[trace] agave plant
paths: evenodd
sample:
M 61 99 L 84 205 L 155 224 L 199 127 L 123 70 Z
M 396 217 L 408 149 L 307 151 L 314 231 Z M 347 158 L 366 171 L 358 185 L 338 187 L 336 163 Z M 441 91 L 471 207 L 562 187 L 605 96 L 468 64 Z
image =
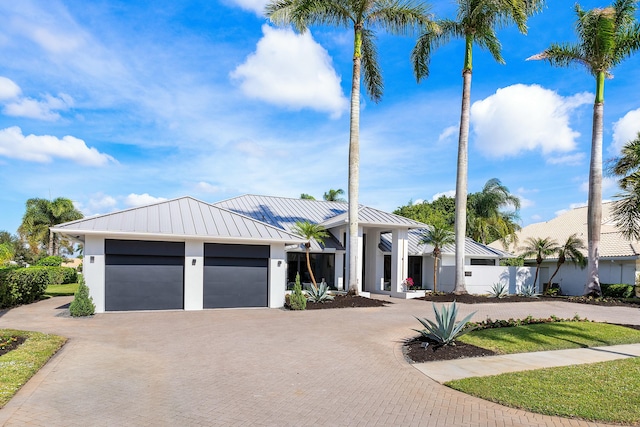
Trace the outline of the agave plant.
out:
M 437 342 L 441 345 L 455 345 L 455 339 L 475 329 L 475 327 L 466 327 L 471 318 L 476 312 L 469 314 L 461 321 L 456 323 L 457 311 L 455 300 L 449 307 L 443 305 L 440 313 L 434 303 L 432 304 L 435 314 L 436 322 L 426 319 L 415 318 L 426 328 L 422 330 L 413 329 L 421 334 L 425 337 L 433 340 Z
M 529 285 L 523 285 L 520 290 L 520 295 L 526 297 L 535 297 L 536 295 L 536 290 L 535 285 L 531 284 Z
M 507 296 L 508 296 L 508 285 L 502 282 L 496 282 L 498 283 L 494 283 L 490 291 L 489 292 L 490 296 L 501 299 Z
M 333 300 L 335 298 L 329 292 L 328 286 L 326 282 L 321 282 L 317 288 L 311 285 L 310 289 L 305 291 L 306 292 L 307 300 L 316 303 L 323 303 L 327 301 Z

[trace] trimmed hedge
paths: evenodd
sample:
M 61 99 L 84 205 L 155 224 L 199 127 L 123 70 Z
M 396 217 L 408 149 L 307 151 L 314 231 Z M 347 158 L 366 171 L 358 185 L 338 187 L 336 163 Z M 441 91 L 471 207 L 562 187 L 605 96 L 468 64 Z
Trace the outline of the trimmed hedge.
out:
M 47 256 L 37 261 L 36 265 L 38 266 L 59 267 L 60 267 L 63 261 L 63 258 L 59 256 Z
M 626 284 L 601 284 L 602 294 L 603 292 L 603 297 L 622 298 L 631 298 L 635 295 L 634 290 L 634 286 Z
M 66 267 L 29 267 L 25 268 L 12 269 L 9 273 L 5 272 L 0 273 L 0 308 L 9 307 L 22 304 L 29 304 L 41 298 L 45 291 L 48 285 L 75 283 L 77 280 L 77 273 L 74 268 Z

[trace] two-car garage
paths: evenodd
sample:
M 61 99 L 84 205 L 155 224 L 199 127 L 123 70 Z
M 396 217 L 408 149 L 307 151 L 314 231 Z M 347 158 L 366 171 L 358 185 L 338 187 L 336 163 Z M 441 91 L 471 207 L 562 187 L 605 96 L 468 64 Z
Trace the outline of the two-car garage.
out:
M 105 239 L 105 311 L 112 311 L 184 309 L 185 265 L 185 242 L 123 240 Z M 266 245 L 251 245 L 204 243 L 203 308 L 262 307 L 268 307 L 268 266 L 270 247 Z

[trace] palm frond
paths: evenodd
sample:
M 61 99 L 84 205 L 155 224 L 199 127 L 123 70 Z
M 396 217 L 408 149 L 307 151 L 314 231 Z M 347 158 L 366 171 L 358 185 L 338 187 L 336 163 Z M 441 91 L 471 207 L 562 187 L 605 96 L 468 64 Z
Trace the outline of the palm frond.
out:
M 624 191 L 616 195 L 617 200 L 613 202 L 612 215 L 619 231 L 628 239 L 640 240 L 640 187 L 630 191 Z
M 364 29 L 362 31 L 362 67 L 364 84 L 368 95 L 373 102 L 380 102 L 382 95 L 384 86 L 380 67 L 379 66 L 377 56 L 377 49 L 375 43 L 375 35 L 372 30 Z

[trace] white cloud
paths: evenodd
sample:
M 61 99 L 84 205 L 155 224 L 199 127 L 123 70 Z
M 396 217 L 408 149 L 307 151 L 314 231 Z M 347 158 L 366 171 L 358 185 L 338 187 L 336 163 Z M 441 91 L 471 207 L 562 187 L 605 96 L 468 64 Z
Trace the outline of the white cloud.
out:
M 231 77 L 240 82 L 240 88 L 246 96 L 263 100 L 270 103 L 294 109 L 310 108 L 314 110 L 331 113 L 332 117 L 338 117 L 348 108 L 348 102 L 343 94 L 339 77 L 334 70 L 330 56 L 324 48 L 314 41 L 309 31 L 302 34 L 296 34 L 290 29 L 276 29 L 264 24 L 262 28 L 264 36 L 257 44 L 256 51 L 247 57 L 244 63 L 240 65 L 231 73 Z
M 441 192 L 437 193 L 432 196 L 431 201 L 434 201 L 443 196 L 451 197 L 455 197 L 455 190 L 447 190 L 449 191 Z
M 101 166 L 110 162 L 115 162 L 115 158 L 100 152 L 94 147 L 88 147 L 83 140 L 68 135 L 60 139 L 54 136 L 46 135 L 24 135 L 19 127 L 15 126 L 0 130 L 0 156 L 42 163 L 50 162 L 57 158 L 71 160 L 82 165 L 95 166 Z
M 613 156 L 619 154 L 623 146 L 627 143 L 635 139 L 640 131 L 640 108 L 630 111 L 624 116 L 614 123 L 613 128 L 613 142 L 610 147 L 610 151 Z
M 126 206 L 131 207 L 135 207 L 148 205 L 160 202 L 167 200 L 166 198 L 160 197 L 155 197 L 148 194 L 149 193 L 139 194 L 132 193 L 125 197 L 124 201 Z
M 562 97 L 555 92 L 536 85 L 516 84 L 496 91 L 496 93 L 483 100 L 474 103 L 471 108 L 471 120 L 476 143 L 488 157 L 501 157 L 515 156 L 525 151 L 540 149 L 545 155 L 556 152 L 570 152 L 576 148 L 576 139 L 581 135 L 569 126 L 570 114 L 580 106 L 591 103 L 592 94 L 582 93 L 569 97 Z
M 213 194 L 222 192 L 223 190 L 221 187 L 202 181 L 195 186 L 197 190 L 205 193 L 209 193 Z
M 602 192 L 605 193 L 617 187 L 618 183 L 618 182 L 617 178 L 611 177 L 603 177 L 602 182 Z M 589 184 L 588 181 L 583 181 L 580 186 L 580 190 L 583 192 L 588 192 L 589 188 Z
M 19 86 L 14 82 L 10 79 L 0 76 L 0 100 L 12 99 L 17 97 L 21 94 L 21 90 Z
M 53 121 L 59 119 L 60 115 L 54 110 L 63 111 L 67 110 L 73 106 L 73 100 L 68 94 L 61 94 L 57 97 L 46 94 L 44 100 L 40 101 L 30 98 L 21 98 L 15 102 L 10 103 L 6 105 L 3 112 L 10 116 L 31 118 L 49 121 Z
M 448 141 L 454 135 L 459 131 L 459 127 L 457 126 L 450 126 L 446 128 L 440 133 L 440 134 L 438 138 L 438 142 Z
M 245 10 L 251 11 L 260 17 L 264 16 L 265 7 L 269 0 L 231 0 L 230 2 L 236 5 Z
M 574 165 L 578 165 L 582 164 L 585 158 L 585 153 L 580 152 L 580 153 L 571 154 L 565 155 L 552 155 L 547 157 L 547 163 L 552 164 Z
M 87 203 L 82 203 L 78 202 L 77 208 L 82 211 L 85 216 L 89 216 L 107 213 L 113 211 L 117 209 L 117 200 L 113 197 L 109 195 L 102 193 L 97 193 L 91 195 Z

